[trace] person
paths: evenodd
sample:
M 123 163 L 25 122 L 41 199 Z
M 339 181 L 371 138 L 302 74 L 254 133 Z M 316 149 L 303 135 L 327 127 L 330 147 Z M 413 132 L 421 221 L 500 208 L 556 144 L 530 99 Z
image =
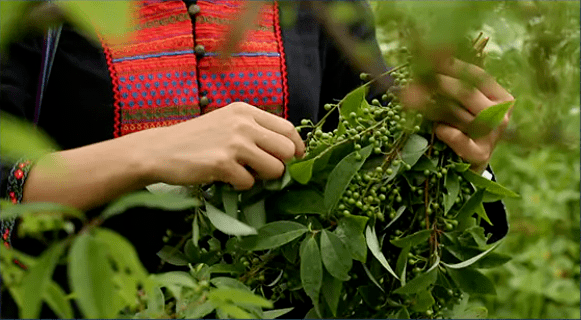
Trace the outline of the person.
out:
M 118 44 L 103 38 L 100 45 L 95 45 L 66 23 L 63 28 L 44 98 L 38 125 L 63 148 L 38 159 L 37 164 L 3 163 L 2 192 L 17 202 L 56 202 L 86 210 L 90 216 L 121 195 L 160 182 L 175 185 L 191 185 L 221 181 L 241 190 L 250 188 L 257 179 L 275 179 L 283 174 L 286 160 L 304 155 L 305 147 L 295 127 L 304 117 L 316 121 L 324 115 L 323 105 L 341 98 L 361 83 L 357 69 L 328 34 L 306 2 L 293 2 L 282 7 L 270 1 L 263 6 L 257 19 L 257 28 L 251 28 L 239 47 L 225 63 L 217 53 L 221 43 L 243 2 L 223 0 L 204 1 L 176 0 L 172 1 L 141 1 L 136 5 L 137 25 L 130 40 Z M 512 96 L 481 69 L 456 59 L 448 59 L 449 63 L 439 64 L 438 77 L 441 93 L 460 103 L 464 108 L 442 107 L 444 112 L 426 113 L 438 122 L 436 134 L 480 172 L 484 170 L 506 123 L 483 138 L 472 140 L 465 133 L 469 124 L 478 112 L 501 101 L 513 100 Z M 9 59 L 2 61 L 0 106 L 2 110 L 31 121 L 34 116 L 36 90 L 41 58 L 42 39 L 33 36 L 10 46 Z M 134 244 L 144 265 L 151 272 L 157 272 L 160 260 L 155 254 L 164 245 L 161 240 L 167 229 L 182 225 L 183 216 L 139 208 L 108 220 L 104 225 L 119 232 Z M 370 8 L 360 5 L 365 14 L 349 29 L 354 37 L 375 42 L 373 66 L 379 70 L 387 70 L 376 42 Z M 508 230 L 506 215 L 501 202 L 487 204 L 495 239 L 503 237 Z M 428 92 L 420 85 L 415 85 L 407 98 L 408 106 L 426 111 Z M 484 80 L 474 91 L 465 89 L 459 75 L 466 70 Z M 16 248 L 38 254 L 31 239 L 19 239 L 13 243 Z M 20 166 L 26 169 L 17 185 L 8 181 Z M 279 22 L 294 14 L 295 23 L 285 26 Z M 59 165 L 42 166 L 50 161 Z

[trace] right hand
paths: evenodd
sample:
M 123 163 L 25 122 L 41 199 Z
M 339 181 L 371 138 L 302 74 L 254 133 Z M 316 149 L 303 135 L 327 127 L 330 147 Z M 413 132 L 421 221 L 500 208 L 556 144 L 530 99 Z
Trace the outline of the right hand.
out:
M 142 160 L 151 183 L 160 182 L 176 185 L 190 185 L 220 181 L 231 184 L 235 189 L 243 190 L 251 188 L 255 181 L 255 177 L 266 180 L 279 178 L 285 171 L 284 162 L 296 156 L 303 157 L 305 150 L 304 143 L 291 122 L 242 102 L 236 102 L 207 114 L 185 122 L 171 126 L 147 130 L 126 136 L 129 139 L 134 139 L 132 145 L 137 144 L 143 146 L 138 155 Z

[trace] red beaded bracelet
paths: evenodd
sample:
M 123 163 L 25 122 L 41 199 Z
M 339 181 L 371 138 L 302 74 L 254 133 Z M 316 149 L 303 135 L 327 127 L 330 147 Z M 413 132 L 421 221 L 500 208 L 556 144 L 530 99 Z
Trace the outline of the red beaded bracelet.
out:
M 33 164 L 30 160 L 20 160 L 12 167 L 7 180 L 7 193 L 8 197 L 12 203 L 17 204 L 22 201 L 23 192 L 23 188 L 29 172 Z M 11 236 L 15 223 L 15 219 L 11 219 L 6 221 L 2 220 L 1 223 L 2 236 L 1 237 L 6 247 L 11 247 Z

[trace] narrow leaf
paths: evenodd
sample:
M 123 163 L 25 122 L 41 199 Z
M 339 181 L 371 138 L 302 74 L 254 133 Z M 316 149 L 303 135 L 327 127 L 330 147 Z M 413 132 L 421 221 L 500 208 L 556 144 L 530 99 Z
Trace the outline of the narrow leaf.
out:
M 122 213 L 133 207 L 145 207 L 162 209 L 168 211 L 178 211 L 196 207 L 200 207 L 204 204 L 198 198 L 184 198 L 184 197 L 171 194 L 154 194 L 148 191 L 139 191 L 124 196 L 109 205 L 102 213 L 100 217 L 106 219 L 118 214 Z
M 454 204 L 459 194 L 460 189 L 460 185 L 458 175 L 451 171 L 446 174 L 444 184 L 447 192 L 444 196 L 444 211 L 446 215 Z
M 422 230 L 415 233 L 404 238 L 391 240 L 392 244 L 398 247 L 403 248 L 407 246 L 412 246 L 412 247 L 422 243 L 427 242 L 432 232 L 432 230 L 426 229 L 427 230 Z
M 497 243 L 487 250 L 465 261 L 459 263 L 453 264 L 447 264 L 443 262 L 441 263 L 445 266 L 449 268 L 455 269 L 459 269 L 467 267 L 473 264 L 485 256 L 490 252 L 496 248 L 500 243 L 501 242 L 497 242 Z
M 213 303 L 209 301 L 205 301 L 205 302 L 201 304 L 188 309 L 188 311 L 185 315 L 186 320 L 187 319 L 202 319 L 209 314 L 214 311 L 215 307 Z
M 206 213 L 212 224 L 219 230 L 229 235 L 248 235 L 257 234 L 256 229 L 243 223 L 238 220 L 231 217 L 215 207 L 208 202 L 206 202 Z
M 420 274 L 413 279 L 409 281 L 406 285 L 395 290 L 393 292 L 397 294 L 414 294 L 422 291 L 427 289 L 430 285 L 436 282 L 437 276 L 437 268 L 432 268 L 428 271 Z
M 357 115 L 361 114 L 360 110 L 361 104 L 365 97 L 366 93 L 366 87 L 360 86 L 346 95 L 341 102 L 339 108 L 340 113 L 343 119 L 348 120 L 351 125 L 356 124 L 356 121 L 350 117 L 351 112 L 353 112 Z
M 328 272 L 334 277 L 342 281 L 346 281 L 350 278 L 348 274 L 352 266 L 352 259 L 350 258 L 350 254 L 338 236 L 324 229 L 323 228 L 321 236 L 321 252 L 323 263 Z
M 37 318 L 39 315 L 41 306 L 42 298 L 50 284 L 53 273 L 59 258 L 62 254 L 64 250 L 65 245 L 61 242 L 48 247 L 50 248 L 44 252 L 39 259 L 33 266 L 29 268 L 22 281 L 24 304 L 26 307 L 21 309 L 21 318 Z
M 70 303 L 65 292 L 58 284 L 51 280 L 44 293 L 43 298 L 56 315 L 60 318 L 65 319 L 70 319 L 74 317 L 73 311 Z
M 165 245 L 161 250 L 157 252 L 157 256 L 166 262 L 172 265 L 179 266 L 186 266 L 189 262 L 186 256 L 175 247 Z
M 354 151 L 341 160 L 330 173 L 326 185 L 324 195 L 324 205 L 328 212 L 332 210 L 338 202 L 345 191 L 349 183 L 371 153 L 373 146 L 370 145 L 358 151 Z M 361 155 L 361 160 L 356 160 L 357 153 Z
M 363 263 L 362 265 L 364 269 L 365 272 L 369 278 L 372 282 L 377 287 L 383 292 L 385 293 L 385 291 L 377 281 L 374 277 L 371 272 L 366 265 L 366 264 Z
M 387 271 L 391 274 L 397 279 L 400 279 L 391 268 L 382 252 L 376 235 L 375 230 L 372 226 L 367 226 L 366 231 L 366 239 L 367 245 L 371 252 Z
M 299 223 L 291 221 L 275 221 L 267 224 L 260 228 L 256 236 L 245 237 L 240 243 L 240 247 L 249 250 L 258 251 L 276 248 L 288 243 L 304 234 L 308 229 L 303 225 Z
M 172 286 L 177 286 L 191 288 L 195 288 L 196 286 L 191 275 L 185 272 L 181 271 L 173 271 L 154 275 L 155 281 L 161 285 L 165 287 Z
M 384 229 L 385 230 L 388 228 L 396 221 L 401 217 L 404 212 L 406 208 L 406 206 L 404 205 L 400 207 L 399 208 L 396 213 L 395 217 L 388 223 Z
M 455 218 L 458 220 L 459 224 L 456 230 L 459 231 L 465 230 L 469 223 L 468 221 L 469 219 L 475 211 L 478 206 L 482 203 L 482 201 L 484 190 L 479 190 L 471 196 L 468 200 L 460 209 L 457 214 Z
M 398 257 L 396 264 L 396 273 L 401 275 L 401 277 L 400 281 L 402 286 L 405 286 L 406 282 L 406 272 L 408 257 L 408 253 L 410 252 L 411 246 L 407 244 L 401 251 Z
M 194 217 L 192 228 L 193 232 L 192 230 L 193 235 L 192 238 L 192 243 L 193 243 L 195 247 L 198 247 L 198 243 L 200 238 L 200 231 L 198 219 L 198 213 L 196 213 Z
M 209 292 L 208 297 L 211 301 L 230 301 L 237 305 L 252 306 L 256 306 L 266 308 L 272 308 L 273 306 L 272 302 L 247 290 L 243 290 L 235 288 L 219 287 L 214 289 Z
M 462 172 L 462 176 L 469 181 L 478 187 L 485 188 L 488 192 L 499 195 L 504 196 L 515 198 L 521 197 L 514 192 L 491 180 L 486 179 L 486 178 L 481 176 L 470 170 Z
M 294 309 L 294 307 L 290 307 L 290 308 L 277 309 L 273 310 L 268 310 L 263 312 L 263 318 L 266 319 L 275 319 L 281 316 L 286 314 Z

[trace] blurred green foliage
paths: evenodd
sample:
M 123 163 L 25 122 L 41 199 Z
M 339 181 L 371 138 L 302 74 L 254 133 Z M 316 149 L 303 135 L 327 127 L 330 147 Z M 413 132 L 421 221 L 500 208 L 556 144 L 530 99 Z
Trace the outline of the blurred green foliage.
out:
M 517 99 L 509 126 L 492 159 L 491 164 L 500 183 L 522 195 L 520 199 L 507 199 L 505 203 L 509 214 L 510 232 L 498 251 L 512 256 L 514 260 L 487 273 L 495 280 L 498 295 L 494 297 L 475 297 L 471 303 L 486 305 L 492 318 L 579 318 L 580 296 L 579 268 L 580 204 L 580 160 L 579 141 L 580 127 L 579 108 L 580 104 L 579 45 L 580 5 L 578 1 L 520 1 L 430 2 L 424 1 L 404 2 L 380 1 L 371 5 L 375 9 L 378 38 L 388 64 L 394 66 L 404 62 L 405 54 L 399 48 L 413 45 L 411 39 L 416 39 L 416 32 L 420 29 L 426 43 L 459 43 L 466 34 L 475 37 L 481 30 L 490 40 L 486 48 L 485 70 L 489 73 Z

